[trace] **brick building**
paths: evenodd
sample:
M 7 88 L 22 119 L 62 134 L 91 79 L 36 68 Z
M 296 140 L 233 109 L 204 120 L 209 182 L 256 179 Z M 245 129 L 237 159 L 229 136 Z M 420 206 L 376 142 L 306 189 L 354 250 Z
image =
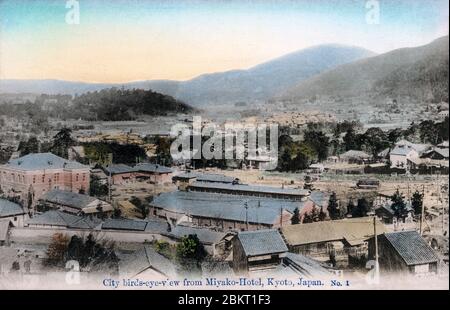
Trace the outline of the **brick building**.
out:
M 0 166 L 0 187 L 4 194 L 11 197 L 18 197 L 23 204 L 34 206 L 38 199 L 51 190 L 56 189 L 80 193 L 89 193 L 90 175 L 89 167 L 76 162 L 67 160 L 50 153 L 39 153 L 37 154 L 31 154 L 12 160 L 5 164 Z

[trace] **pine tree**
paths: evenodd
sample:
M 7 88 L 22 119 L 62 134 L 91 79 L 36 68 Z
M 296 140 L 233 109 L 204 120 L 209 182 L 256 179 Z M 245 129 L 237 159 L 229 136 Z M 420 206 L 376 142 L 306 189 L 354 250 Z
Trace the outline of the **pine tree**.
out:
M 391 196 L 391 202 L 392 200 L 391 208 L 394 212 L 394 214 L 397 218 L 402 217 L 405 215 L 406 211 L 406 204 L 404 200 L 404 196 L 400 193 L 398 189 L 397 189 L 395 193 Z
M 292 225 L 299 224 L 300 222 L 300 218 L 299 209 L 297 208 L 295 208 L 293 214 L 292 218 L 291 219 L 291 223 Z
M 334 191 L 329 198 L 328 208 L 327 208 L 329 215 L 332 220 L 335 220 L 340 218 L 340 211 L 337 200 L 336 194 Z
M 414 210 L 414 213 L 417 215 L 422 213 L 423 201 L 423 193 L 422 195 L 419 191 L 415 191 L 413 195 L 411 201 L 412 206 Z

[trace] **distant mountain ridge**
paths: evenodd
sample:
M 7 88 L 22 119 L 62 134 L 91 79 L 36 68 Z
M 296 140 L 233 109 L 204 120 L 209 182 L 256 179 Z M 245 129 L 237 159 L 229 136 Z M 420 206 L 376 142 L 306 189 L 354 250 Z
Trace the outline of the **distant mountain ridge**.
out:
M 90 92 L 112 87 L 117 87 L 150 89 L 154 91 L 172 96 L 191 105 L 197 105 L 229 103 L 234 103 L 240 101 L 265 100 L 291 87 L 301 81 L 342 64 L 375 55 L 374 53 L 362 48 L 333 44 L 328 44 L 308 48 L 282 56 L 273 60 L 263 63 L 246 70 L 236 70 L 202 75 L 187 81 L 154 80 L 125 83 L 90 83 L 53 80 L 0 80 L 0 93 L 18 93 L 79 94 Z
M 346 64 L 337 67 L 300 82 L 289 90 L 283 92 L 277 97 L 286 100 L 292 100 L 310 98 L 317 96 L 339 97 L 340 100 L 355 96 L 395 98 L 401 96 L 407 96 L 420 100 L 431 100 L 437 102 L 444 101 L 448 102 L 449 36 L 444 36 L 426 45 L 412 48 L 402 48 L 387 53 Z

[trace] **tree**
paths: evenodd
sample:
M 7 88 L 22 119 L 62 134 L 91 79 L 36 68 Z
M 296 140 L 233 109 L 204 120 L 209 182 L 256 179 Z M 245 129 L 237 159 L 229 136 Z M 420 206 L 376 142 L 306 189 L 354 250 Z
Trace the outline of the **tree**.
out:
M 179 261 L 183 264 L 195 263 L 195 265 L 199 266 L 199 264 L 207 255 L 206 251 L 203 245 L 195 234 L 190 234 L 190 235 L 182 237 L 181 242 L 177 244 L 176 250 L 176 254 Z
M 391 196 L 391 202 L 392 200 L 391 208 L 394 212 L 394 214 L 397 218 L 402 217 L 405 215 L 406 211 L 406 204 L 404 200 L 404 196 L 400 193 L 398 189 L 397 189 L 395 193 Z
M 353 213 L 356 207 L 354 204 L 353 200 L 350 199 L 347 206 L 347 215 L 353 215 Z
M 365 198 L 359 198 L 357 202 L 357 206 L 353 209 L 352 216 L 353 217 L 362 217 L 366 216 L 370 209 L 370 206 L 368 200 Z
M 34 136 L 32 136 L 26 141 L 22 141 L 19 143 L 18 150 L 19 151 L 21 156 L 22 156 L 33 153 L 39 153 L 39 143 L 38 139 Z
M 300 215 L 298 207 L 297 206 L 294 210 L 293 215 L 291 219 L 291 223 L 292 225 L 299 224 L 300 222 L 300 217 L 299 217 Z
M 147 205 L 142 202 L 139 198 L 135 197 L 131 197 L 130 201 L 141 213 L 142 218 L 144 219 L 148 216 L 149 212 L 149 209 Z
M 325 220 L 327 216 L 325 212 L 323 210 L 323 206 L 322 208 L 321 206 L 320 211 L 318 215 L 318 219 L 319 221 L 323 221 Z
M 319 162 L 324 160 L 328 157 L 329 139 L 322 131 L 317 131 L 313 129 L 310 129 L 305 132 L 304 138 L 304 142 L 310 146 L 317 154 Z
M 328 208 L 327 208 L 329 215 L 332 220 L 335 220 L 340 218 L 340 211 L 339 206 L 337 200 L 336 194 L 334 191 L 330 196 L 328 204 Z
M 422 195 L 419 191 L 415 191 L 412 196 L 411 203 L 414 210 L 414 213 L 417 215 L 422 213 L 423 203 L 423 193 Z
M 52 241 L 48 247 L 47 252 L 47 257 L 43 264 L 49 266 L 60 266 L 65 260 L 69 242 L 69 238 L 61 233 L 57 233 L 52 236 Z
M 95 175 L 91 175 L 90 180 L 90 195 L 96 197 L 103 197 L 108 195 L 108 187 L 106 184 L 102 184 L 99 177 Z
M 359 149 L 359 146 L 357 142 L 357 137 L 353 128 L 351 127 L 352 128 L 348 128 L 344 137 L 343 138 L 345 149 L 346 151 L 351 150 Z
M 68 158 L 68 151 L 69 147 L 74 145 L 75 143 L 71 135 L 72 134 L 72 130 L 66 127 L 64 127 L 54 136 L 52 149 L 53 153 L 59 156 L 64 158 Z

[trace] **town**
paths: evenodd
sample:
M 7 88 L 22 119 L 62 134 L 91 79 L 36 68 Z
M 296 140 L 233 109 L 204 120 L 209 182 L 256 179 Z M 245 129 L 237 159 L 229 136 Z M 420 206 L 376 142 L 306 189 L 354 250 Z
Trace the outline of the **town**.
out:
M 263 170 L 257 158 L 248 156 L 240 160 L 172 160 L 167 156 L 170 142 L 176 138 L 166 134 L 146 136 L 123 131 L 92 140 L 93 132 L 75 127 L 55 128 L 48 139 L 41 139 L 33 135 L 16 145 L 11 143 L 3 149 L 14 149 L 0 166 L 0 232 L 1 274 L 42 274 L 66 268 L 67 260 L 79 260 L 81 273 L 160 279 L 183 277 L 187 275 L 212 279 L 221 276 L 252 277 L 271 276 L 272 283 L 278 276 L 309 279 L 320 282 L 337 276 L 350 277 L 353 283 L 362 283 L 371 268 L 369 262 L 377 260 L 382 276 L 401 273 L 413 276 L 430 276 L 442 280 L 448 276 L 448 135 L 439 130 L 439 126 L 448 126 L 448 117 L 442 122 L 431 123 L 436 129 L 421 126 L 384 132 L 375 128 L 364 129 L 351 122 L 307 123 L 301 128 L 303 140 L 293 141 L 288 125 L 279 134 L 279 165 L 272 171 Z M 413 130 L 417 132 L 420 143 L 409 141 Z M 312 156 L 302 152 L 302 145 L 310 148 Z M 374 131 L 379 139 L 386 140 L 371 142 Z

